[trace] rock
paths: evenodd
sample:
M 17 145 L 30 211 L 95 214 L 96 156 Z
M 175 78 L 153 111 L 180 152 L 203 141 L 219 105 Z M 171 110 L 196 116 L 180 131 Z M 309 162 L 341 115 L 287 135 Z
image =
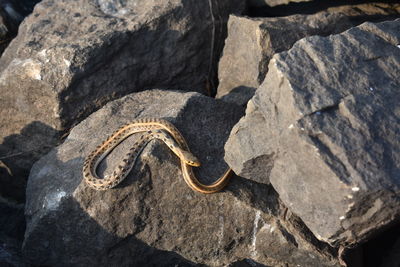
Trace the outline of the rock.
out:
M 131 1 L 93 0 L 89 1 L 45 0 L 36 6 L 34 11 L 21 25 L 18 36 L 13 41 L 0 59 L 0 92 L 1 96 L 0 125 L 0 157 L 7 156 L 4 162 L 19 179 L 25 180 L 32 164 L 42 155 L 48 152 L 48 148 L 59 142 L 60 136 L 92 112 L 111 100 L 129 93 L 159 86 L 171 89 L 189 88 L 194 91 L 205 92 L 208 77 L 212 78 L 211 68 L 218 55 L 218 43 L 224 39 L 224 27 L 228 14 L 242 9 L 243 1 L 187 1 L 173 0 Z M 30 128 L 29 135 L 33 135 L 39 142 L 31 142 L 31 138 L 25 139 L 22 129 Z M 10 159 L 7 155 L 15 155 Z
M 229 138 L 225 146 L 227 152 L 225 155 L 225 160 L 237 175 L 250 179 L 259 183 L 269 183 L 268 177 L 273 166 L 273 160 L 275 152 L 274 149 L 276 145 L 273 138 L 270 138 L 267 134 L 271 129 L 268 124 L 269 121 L 265 119 L 262 113 L 257 109 L 252 101 L 249 100 L 246 111 L 246 116 L 241 119 L 233 128 Z
M 226 146 L 226 160 L 229 165 L 241 170 L 241 175 L 246 173 L 245 167 L 260 158 L 269 158 L 270 162 L 259 160 L 258 173 L 252 172 L 247 178 L 272 184 L 285 204 L 294 213 L 299 216 L 318 239 L 334 245 L 355 245 L 364 241 L 381 228 L 394 222 L 400 215 L 399 195 L 400 191 L 400 145 L 398 141 L 400 125 L 398 105 L 400 84 L 396 74 L 400 72 L 400 19 L 376 24 L 366 23 L 340 34 L 327 37 L 314 36 L 300 40 L 288 51 L 275 55 L 269 65 L 269 71 L 264 81 L 249 104 L 254 106 L 233 130 Z M 259 146 L 253 156 L 247 149 L 244 155 L 237 156 L 237 147 Z M 262 123 L 261 113 L 266 123 L 261 126 L 253 121 Z M 251 137 L 259 135 L 264 134 L 260 141 Z
M 141 266 L 145 265 L 168 266 L 177 264 L 184 266 L 202 264 L 210 266 L 222 266 L 245 259 L 273 266 L 294 266 L 303 262 L 315 266 L 337 266 L 336 251 L 314 238 L 295 216 L 290 214 L 278 200 L 277 195 L 269 186 L 261 185 L 239 178 L 233 179 L 223 192 L 207 195 L 192 191 L 183 181 L 178 159 L 161 141 L 153 141 L 145 148 L 127 179 L 115 188 L 105 191 L 97 191 L 90 188 L 82 181 L 82 165 L 85 157 L 110 134 L 122 125 L 138 117 L 163 117 L 172 122 L 185 136 L 193 153 L 198 156 L 203 165 L 195 174 L 205 183 L 210 183 L 225 171 L 226 165 L 223 161 L 223 146 L 232 126 L 243 114 L 240 107 L 194 93 L 149 90 L 129 95 L 109 103 L 73 128 L 64 143 L 53 150 L 34 164 L 28 181 L 26 210 L 27 224 L 23 249 L 25 256 L 34 264 L 57 266 Z M 100 173 L 109 173 L 121 159 L 120 155 L 134 143 L 136 137 L 128 139 L 116 148 L 100 167 Z M 266 252 L 267 247 L 274 247 L 275 253 Z M 286 247 L 290 247 L 292 254 L 288 255 Z
M 255 91 L 263 81 L 268 70 L 268 63 L 274 54 L 290 49 L 295 42 L 307 36 L 317 35 L 326 36 L 344 31 L 365 21 L 372 21 L 394 19 L 400 15 L 400 4 L 360 4 L 333 8 L 310 15 L 295 15 L 283 17 L 251 18 L 231 15 L 228 24 L 228 35 L 222 57 L 219 64 L 219 82 L 217 97 L 225 101 L 243 105 L 252 97 Z

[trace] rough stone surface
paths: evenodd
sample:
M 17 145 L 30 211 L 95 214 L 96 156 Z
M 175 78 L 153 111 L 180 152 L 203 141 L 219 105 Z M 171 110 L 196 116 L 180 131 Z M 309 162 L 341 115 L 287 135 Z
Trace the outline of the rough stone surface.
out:
M 363 241 L 380 228 L 391 223 L 400 216 L 400 156 L 399 131 L 400 127 L 399 94 L 400 85 L 397 73 L 400 73 L 400 20 L 374 24 L 366 23 L 338 35 L 305 38 L 296 43 L 289 51 L 275 55 L 269 65 L 269 73 L 251 101 L 253 107 L 233 130 L 226 146 L 226 160 L 230 166 L 240 170 L 239 174 L 246 173 L 245 167 L 251 163 L 259 166 L 256 181 L 271 182 L 285 204 L 302 219 L 317 238 L 333 244 L 353 245 Z M 248 150 L 235 161 L 235 157 L 239 152 L 237 145 L 242 148 L 248 145 L 264 147 L 264 151 L 259 147 L 253 156 Z M 251 121 L 260 121 L 260 113 L 267 122 L 261 127 Z M 263 131 L 263 137 L 259 140 L 251 138 L 259 135 L 258 131 Z M 271 162 L 265 163 L 263 156 L 270 157 Z M 263 159 L 257 164 L 258 157 Z
M 6 50 L 0 60 L 0 144 L 0 158 L 5 157 L 4 163 L 9 166 L 22 188 L 30 166 L 60 139 L 58 133 L 66 131 L 93 111 L 111 100 L 128 93 L 161 86 L 170 89 L 189 88 L 194 91 L 205 92 L 207 80 L 213 78 L 213 63 L 217 58 L 221 41 L 224 36 L 224 27 L 228 13 L 242 10 L 243 1 L 208 1 L 154 0 L 148 1 L 44 0 L 35 7 L 34 11 L 21 25 L 19 33 Z M 40 142 L 33 142 L 22 133 L 26 129 Z M 4 182 L 10 192 L 19 190 L 11 188 Z M 9 178 L 0 179 L 0 185 Z
M 190 266 L 200 264 L 211 266 L 222 266 L 245 259 L 252 263 L 258 263 L 270 266 L 338 266 L 336 251 L 316 239 L 296 217 L 285 209 L 270 186 L 259 184 L 237 177 L 232 179 L 228 187 L 221 193 L 205 195 L 194 192 L 183 181 L 178 159 L 162 142 L 152 141 L 145 149 L 127 179 L 114 189 L 96 192 L 84 184 L 81 172 L 84 157 L 118 127 L 138 117 L 163 117 L 174 123 L 186 138 L 192 151 L 202 161 L 202 166 L 196 173 L 201 181 L 207 184 L 223 173 L 226 165 L 223 161 L 223 146 L 232 126 L 242 114 L 241 108 L 199 94 L 154 90 L 132 94 L 110 103 L 73 128 L 65 142 L 34 164 L 28 181 L 26 210 L 27 226 L 23 248 L 24 254 L 32 263 L 54 266 L 139 266 L 147 265 L 164 266 Z M 135 135 L 116 148 L 100 167 L 100 173 L 110 173 L 135 140 Z
M 268 70 L 268 63 L 274 54 L 290 49 L 295 42 L 307 36 L 317 35 L 324 36 L 342 32 L 365 21 L 373 21 L 393 19 L 400 16 L 400 4 L 361 4 L 356 5 L 332 8 L 312 15 L 295 15 L 283 17 L 267 18 L 250 18 L 231 15 L 228 24 L 228 36 L 219 65 L 219 82 L 217 97 L 222 98 L 226 101 L 243 105 L 252 97 L 256 89 L 263 81 Z
M 263 115 L 254 104 L 252 101 L 249 100 L 246 111 L 246 116 L 241 119 L 238 124 L 236 124 L 232 130 L 226 145 L 227 152 L 224 157 L 226 161 L 237 175 L 247 178 L 260 183 L 269 183 L 268 177 L 273 166 L 273 162 L 275 151 L 275 139 L 269 137 L 267 133 L 270 131 L 270 125 L 268 125 L 269 120 L 266 120 Z

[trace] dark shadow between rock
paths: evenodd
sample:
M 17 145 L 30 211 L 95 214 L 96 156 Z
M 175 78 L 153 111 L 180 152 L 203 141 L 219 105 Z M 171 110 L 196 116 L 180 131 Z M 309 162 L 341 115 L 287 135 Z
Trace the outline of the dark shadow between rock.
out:
M 41 1 L 39 0 L 2 0 L 0 3 L 0 57 L 4 50 L 12 40 L 17 34 L 18 28 L 23 19 L 31 13 L 35 4 Z
M 25 227 L 25 223 L 24 210 L 23 204 L 19 204 L 13 203 L 7 200 L 0 197 L 0 266 L 21 267 L 27 266 L 24 261 L 21 254 L 21 248 L 24 236 Z
M 19 134 L 15 134 L 5 137 L 3 142 L 0 146 L 0 160 L 4 165 L 0 167 L 0 195 L 6 198 L 10 198 L 19 202 L 24 202 L 25 196 L 26 180 L 29 174 L 30 169 L 35 161 L 48 152 L 58 143 L 56 140 L 60 133 L 53 128 L 39 121 L 34 121 L 23 128 Z
M 358 265 L 353 266 L 372 267 L 378 266 L 381 267 L 389 267 L 400 266 L 400 219 L 398 222 L 384 230 L 377 233 L 375 237 L 370 239 L 365 243 L 354 249 L 349 251 L 345 256 L 345 259 L 348 259 L 350 264 L 357 260 L 362 264 Z
M 365 0 L 354 0 L 350 2 L 345 0 L 312 0 L 314 1 L 301 2 L 297 3 L 293 2 L 286 5 L 280 5 L 272 7 L 266 5 L 264 6 L 249 6 L 247 15 L 251 17 L 277 17 L 293 15 L 298 14 L 314 14 L 320 11 L 325 10 L 328 8 L 335 7 L 360 4 L 366 4 L 371 3 L 371 1 Z M 391 3 L 395 4 L 399 2 L 396 0 L 382 0 L 378 3 Z

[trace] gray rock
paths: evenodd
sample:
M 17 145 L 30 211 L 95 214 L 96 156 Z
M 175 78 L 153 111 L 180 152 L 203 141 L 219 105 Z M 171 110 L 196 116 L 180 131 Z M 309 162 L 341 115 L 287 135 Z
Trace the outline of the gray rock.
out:
M 228 36 L 219 65 L 219 82 L 217 97 L 225 101 L 243 105 L 253 96 L 255 90 L 263 81 L 268 70 L 268 63 L 274 54 L 290 49 L 295 42 L 305 37 L 315 35 L 326 36 L 344 31 L 365 21 L 373 21 L 393 19 L 400 16 L 400 5 L 386 4 L 378 4 L 362 4 L 331 8 L 311 15 L 295 15 L 283 17 L 255 18 L 242 17 L 231 15 L 228 24 Z
M 81 171 L 84 157 L 118 127 L 138 117 L 163 117 L 174 123 L 186 138 L 192 151 L 201 159 L 202 167 L 196 172 L 201 182 L 210 183 L 223 173 L 226 165 L 223 161 L 223 146 L 232 126 L 242 115 L 241 109 L 234 105 L 203 96 L 197 93 L 188 93 L 154 90 L 132 94 L 110 103 L 73 128 L 65 142 L 34 164 L 28 181 L 26 210 L 27 224 L 23 249 L 25 255 L 32 263 L 54 266 L 141 266 L 145 265 L 170 266 L 175 264 L 186 266 L 201 264 L 212 266 L 221 266 L 245 259 L 272 266 L 293 266 L 304 263 L 309 266 L 337 266 L 336 252 L 314 238 L 298 221 L 294 215 L 290 215 L 278 200 L 277 195 L 269 186 L 256 184 L 237 177 L 233 179 L 223 192 L 207 195 L 194 192 L 183 181 L 178 159 L 160 141 L 153 141 L 145 148 L 127 179 L 115 188 L 107 191 L 96 191 L 86 186 L 82 179 Z M 120 154 L 131 146 L 137 137 L 128 139 L 115 149 L 100 167 L 100 172 L 109 173 L 121 159 Z M 272 247 L 276 253 L 270 253 L 266 250 Z M 291 255 L 287 253 L 286 247 L 290 247 Z
M 0 144 L 0 158 L 5 157 L 4 163 L 8 165 L 17 179 L 21 179 L 21 188 L 32 164 L 59 141 L 61 133 L 65 133 L 74 125 L 107 102 L 129 93 L 159 86 L 171 89 L 189 88 L 194 91 L 205 92 L 207 80 L 213 78 L 213 63 L 218 57 L 228 14 L 242 9 L 243 1 L 198 1 L 162 0 L 140 1 L 96 1 L 44 0 L 36 6 L 34 11 L 21 25 L 18 35 L 6 50 L 0 60 Z M 21 131 L 29 128 L 29 135 L 40 141 L 35 143 Z M 11 191 L 19 191 L 16 187 Z
M 276 144 L 274 139 L 269 137 L 267 133 L 270 131 L 271 127 L 268 120 L 266 120 L 261 112 L 255 106 L 253 102 L 249 100 L 246 111 L 246 116 L 241 119 L 233 128 L 229 138 L 225 146 L 227 152 L 225 155 L 225 160 L 237 175 L 250 179 L 259 183 L 269 183 L 269 179 L 270 172 L 273 166 L 273 162 Z
M 300 217 L 317 238 L 333 245 L 355 245 L 365 240 L 381 228 L 394 222 L 400 215 L 400 152 L 399 135 L 400 123 L 398 106 L 400 82 L 397 75 L 400 71 L 400 20 L 374 24 L 365 23 L 342 34 L 325 37 L 311 37 L 300 40 L 288 51 L 275 55 L 269 65 L 269 73 L 251 101 L 254 106 L 234 129 L 240 129 L 240 137 L 233 132 L 226 145 L 226 160 L 230 166 L 243 165 L 254 159 L 273 156 L 268 164 L 261 162 L 254 180 L 272 184 L 290 210 Z M 252 157 L 248 150 L 235 161 L 238 151 L 235 144 L 245 147 L 248 143 L 254 147 L 261 146 Z M 250 137 L 259 135 L 258 131 L 264 131 L 264 136 L 259 143 Z M 260 121 L 260 113 L 267 123 L 263 126 L 251 123 Z

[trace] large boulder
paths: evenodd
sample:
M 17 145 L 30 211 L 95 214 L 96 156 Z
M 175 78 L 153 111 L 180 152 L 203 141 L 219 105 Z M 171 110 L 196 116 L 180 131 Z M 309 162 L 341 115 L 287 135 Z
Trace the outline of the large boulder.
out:
M 381 23 L 365 23 L 341 34 L 324 37 L 315 36 L 300 40 L 288 51 L 275 55 L 269 65 L 269 72 L 251 100 L 245 117 L 235 126 L 226 145 L 226 160 L 236 173 L 259 182 L 271 183 L 289 209 L 300 217 L 318 239 L 334 245 L 355 245 L 362 242 L 381 229 L 395 222 L 400 217 L 400 116 L 398 104 L 400 100 L 400 82 L 397 75 L 400 71 L 400 19 Z M 257 149 L 242 149 L 249 146 Z
M 20 26 L 19 33 L 6 50 L 0 60 L 0 146 L 0 154 L 13 173 L 14 179 L 19 179 L 22 186 L 32 164 L 61 138 L 62 134 L 92 112 L 111 100 L 129 93 L 159 86 L 171 89 L 189 88 L 194 91 L 205 92 L 213 78 L 214 66 L 225 34 L 224 27 L 229 13 L 242 10 L 244 1 L 208 1 L 154 0 L 148 1 L 74 0 L 44 0 L 35 7 L 34 11 Z M 10 178 L 0 178 L 0 185 L 10 191 L 16 190 L 3 181 Z M 30 136 L 39 141 L 33 141 Z
M 228 35 L 221 59 L 219 63 L 219 83 L 217 97 L 230 102 L 245 105 L 263 81 L 268 70 L 268 63 L 274 54 L 290 49 L 295 42 L 305 37 L 315 35 L 326 36 L 344 31 L 365 21 L 389 20 L 400 16 L 400 5 L 383 4 L 371 3 L 336 7 L 309 15 L 294 15 L 281 17 L 250 18 L 231 15 L 228 22 Z
M 220 266 L 246 259 L 272 266 L 296 266 L 300 264 L 307 266 L 339 266 L 336 251 L 313 237 L 300 220 L 284 207 L 271 187 L 235 177 L 223 192 L 207 195 L 192 191 L 184 182 L 177 157 L 160 141 L 151 141 L 142 153 L 127 178 L 114 189 L 99 191 L 89 188 L 82 179 L 82 167 L 85 157 L 114 130 L 138 117 L 161 117 L 167 119 L 177 126 L 187 140 L 192 151 L 203 162 L 196 174 L 203 183 L 210 183 L 223 173 L 227 166 L 223 160 L 223 147 L 231 128 L 242 114 L 240 107 L 194 93 L 149 90 L 129 95 L 109 103 L 73 128 L 65 142 L 34 164 L 28 181 L 26 210 L 27 224 L 23 249 L 25 255 L 33 264 L 56 266 L 171 266 L 175 265 L 186 266 L 201 264 L 212 266 Z M 138 137 L 133 136 L 118 146 L 100 166 L 99 172 L 107 174 L 112 171 Z

